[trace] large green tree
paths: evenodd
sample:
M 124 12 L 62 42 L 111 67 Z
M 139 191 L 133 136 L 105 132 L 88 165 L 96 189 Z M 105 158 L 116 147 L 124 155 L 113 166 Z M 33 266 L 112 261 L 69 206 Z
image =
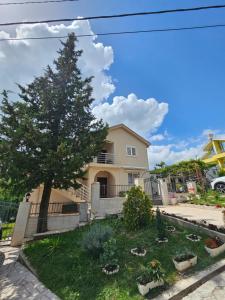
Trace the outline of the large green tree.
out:
M 92 160 L 100 150 L 107 134 L 107 128 L 101 120 L 96 120 L 91 111 L 91 106 L 94 100 L 92 96 L 91 78 L 83 79 L 77 64 L 82 51 L 76 49 L 76 37 L 72 32 L 63 46 L 58 52 L 58 57 L 54 62 L 54 67 L 48 66 L 42 76 L 35 78 L 32 83 L 25 86 L 18 85 L 20 90 L 18 101 L 9 101 L 8 93 L 4 90 L 1 107 L 0 128 L 0 176 L 6 181 L 10 181 L 16 186 L 30 191 L 40 185 L 44 185 L 40 208 L 38 223 L 38 232 L 43 232 L 47 230 L 47 217 L 49 201 L 52 188 L 66 189 L 70 187 L 78 188 L 79 184 L 76 180 L 84 175 L 84 165 Z

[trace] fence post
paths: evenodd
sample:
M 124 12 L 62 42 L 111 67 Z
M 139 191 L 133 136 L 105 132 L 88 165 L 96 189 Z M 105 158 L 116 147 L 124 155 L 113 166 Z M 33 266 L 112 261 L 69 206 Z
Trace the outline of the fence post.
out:
M 144 182 L 144 178 L 135 178 L 134 182 L 135 184 L 135 186 L 137 186 L 141 187 L 142 191 L 145 191 Z
M 168 190 L 167 181 L 166 179 L 159 179 L 159 184 L 161 192 L 163 205 L 168 205 L 169 203 L 169 194 Z
M 88 203 L 86 202 L 80 202 L 79 205 L 80 221 L 81 222 L 88 222 Z
M 29 202 L 21 202 L 19 206 L 14 229 L 11 242 L 11 246 L 17 246 L 22 244 L 23 243 L 27 225 L 30 213 L 31 205 L 31 203 Z
M 91 211 L 92 215 L 96 216 L 97 214 L 98 216 L 99 210 L 99 206 L 100 190 L 100 183 L 98 182 L 94 182 L 91 187 Z

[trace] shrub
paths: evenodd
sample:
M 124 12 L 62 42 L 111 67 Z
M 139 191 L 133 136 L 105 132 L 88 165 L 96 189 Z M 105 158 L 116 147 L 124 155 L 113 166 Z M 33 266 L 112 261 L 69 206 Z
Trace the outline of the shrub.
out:
M 139 275 L 137 279 L 138 283 L 145 285 L 146 284 L 150 282 L 155 281 L 163 280 L 163 279 L 165 276 L 165 272 L 161 266 L 161 264 L 158 260 L 154 259 L 149 263 L 147 267 L 145 267 Z
M 109 240 L 112 235 L 113 231 L 111 227 L 109 226 L 103 226 L 99 224 L 94 224 L 90 229 L 85 235 L 82 242 L 83 249 L 88 252 L 88 253 L 94 257 L 99 257 L 100 255 L 103 251 L 103 246 L 105 242 Z
M 123 206 L 124 223 L 127 229 L 130 230 L 137 230 L 149 224 L 152 214 L 151 207 L 152 209 L 152 204 L 150 198 L 142 191 L 140 187 L 132 187 L 127 193 L 127 198 Z
M 117 264 L 118 261 L 116 257 L 117 249 L 117 244 L 115 239 L 112 238 L 103 244 L 103 253 L 101 255 L 100 260 L 103 265 L 104 265 L 108 264 L 113 265 Z
M 164 239 L 166 235 L 165 224 L 163 219 L 161 215 L 160 209 L 157 206 L 156 215 L 156 226 L 158 233 L 158 238 L 160 239 Z

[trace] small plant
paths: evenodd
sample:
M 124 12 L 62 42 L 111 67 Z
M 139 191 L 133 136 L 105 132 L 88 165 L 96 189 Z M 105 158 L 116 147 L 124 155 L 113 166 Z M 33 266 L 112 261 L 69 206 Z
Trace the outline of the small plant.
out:
M 127 229 L 130 230 L 137 230 L 149 224 L 150 221 L 152 216 L 152 204 L 149 197 L 142 191 L 140 187 L 132 187 L 127 193 L 127 198 L 123 206 L 124 223 Z
M 99 224 L 94 224 L 91 228 L 85 235 L 82 242 L 83 249 L 88 252 L 88 253 L 94 257 L 98 257 L 102 254 L 103 250 L 103 247 L 104 243 L 110 239 L 112 235 L 113 231 L 111 227 L 109 226 L 103 226 Z
M 205 246 L 211 249 L 214 249 L 219 247 L 223 245 L 224 243 L 220 238 L 216 237 L 217 238 L 209 238 L 205 240 Z
M 189 241 L 190 240 L 194 242 L 197 242 L 201 240 L 201 237 L 195 234 L 190 234 L 186 235 L 186 237 Z
M 178 262 L 183 262 L 191 259 L 195 257 L 195 254 L 189 250 L 185 249 L 181 251 L 179 251 L 177 252 L 174 258 L 175 261 Z
M 132 249 L 131 250 L 131 254 L 138 256 L 145 256 L 147 252 L 145 248 L 141 245 L 137 245 L 137 247 Z
M 156 226 L 158 234 L 158 240 L 161 241 L 165 240 L 166 236 L 165 225 L 164 221 L 161 215 L 160 209 L 157 206 L 156 215 Z
M 52 239 L 51 242 L 51 243 L 48 247 L 48 251 L 49 251 L 47 255 L 48 256 L 49 256 L 53 255 L 56 251 L 60 249 L 60 238 L 59 236 L 57 237 Z
M 118 260 L 116 256 L 117 252 L 117 243 L 115 239 L 111 238 L 111 239 L 104 243 L 103 246 L 103 252 L 101 255 L 100 260 L 103 266 L 103 272 L 104 272 L 109 275 L 112 274 L 116 273 L 119 271 Z
M 143 270 L 138 277 L 137 280 L 138 283 L 144 285 L 150 282 L 154 281 L 154 282 L 158 281 L 163 280 L 165 276 L 165 272 L 162 267 L 160 262 L 158 260 L 154 259 L 149 263 L 147 267 L 143 269 Z
M 119 193 L 119 197 L 125 197 L 127 193 L 126 191 L 120 191 Z

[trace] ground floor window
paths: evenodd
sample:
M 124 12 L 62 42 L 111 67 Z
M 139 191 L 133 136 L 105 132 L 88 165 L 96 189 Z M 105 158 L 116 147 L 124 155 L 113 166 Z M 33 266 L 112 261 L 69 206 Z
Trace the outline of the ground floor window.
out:
M 128 185 L 133 185 L 135 180 L 135 178 L 139 178 L 140 177 L 140 173 L 136 172 L 135 173 L 131 172 L 129 172 L 128 175 Z

